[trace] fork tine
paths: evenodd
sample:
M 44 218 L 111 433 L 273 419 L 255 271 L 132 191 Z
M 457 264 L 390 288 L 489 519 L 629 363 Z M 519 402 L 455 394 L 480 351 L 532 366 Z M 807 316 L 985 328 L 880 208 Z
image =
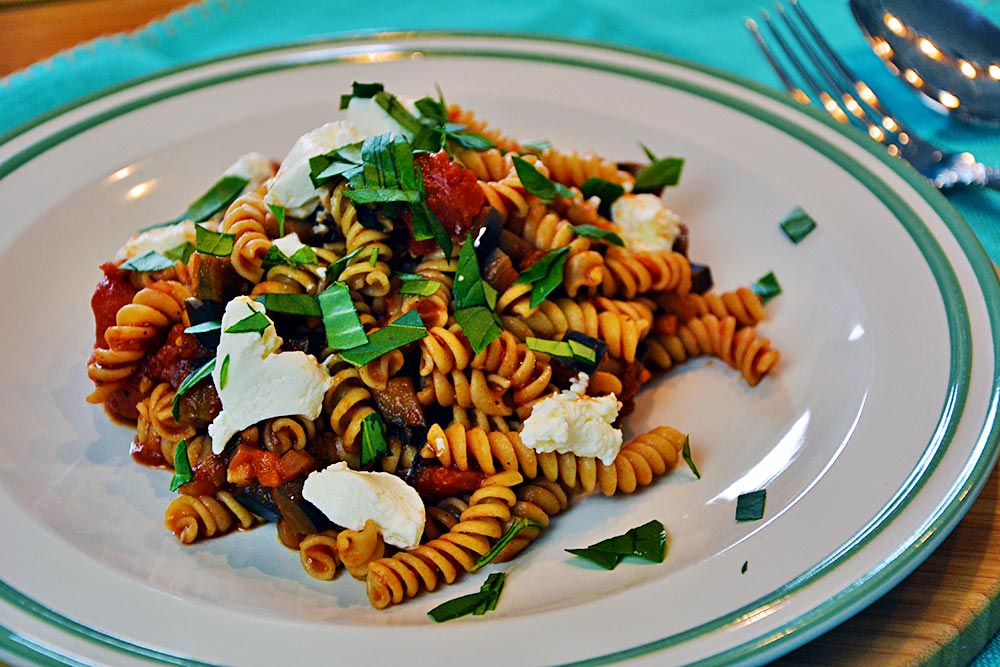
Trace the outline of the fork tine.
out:
M 801 88 L 796 85 L 787 71 L 777 58 L 760 33 L 757 22 L 750 18 L 745 19 L 745 25 L 765 57 L 789 93 L 799 102 L 803 104 L 811 104 L 812 100 Z

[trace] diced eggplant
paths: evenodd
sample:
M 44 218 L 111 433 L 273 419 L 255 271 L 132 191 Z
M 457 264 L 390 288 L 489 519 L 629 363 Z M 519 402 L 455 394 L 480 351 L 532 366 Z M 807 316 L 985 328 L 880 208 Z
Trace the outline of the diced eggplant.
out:
M 426 426 L 423 410 L 416 394 L 412 380 L 408 377 L 397 376 L 389 380 L 384 391 L 373 392 L 380 413 L 387 423 L 403 426 Z
M 192 296 L 185 300 L 185 306 L 191 326 L 213 321 L 220 321 L 225 307 L 224 303 L 199 299 Z M 218 328 L 211 331 L 196 333 L 194 335 L 201 346 L 207 350 L 215 350 L 219 344 L 221 332 Z
M 687 225 L 683 223 L 680 223 L 678 236 L 676 237 L 672 246 L 672 250 L 681 254 L 687 257 L 689 245 L 689 231 Z
M 271 497 L 281 516 L 288 524 L 290 528 L 299 533 L 310 534 L 318 532 L 330 524 L 325 515 L 303 497 L 302 492 L 304 479 L 295 479 L 272 489 Z
M 713 279 L 711 273 L 710 267 L 707 265 L 691 263 L 691 273 L 692 283 L 691 292 L 697 294 L 703 294 L 708 291 L 713 287 Z
M 270 522 L 277 521 L 282 516 L 277 506 L 274 502 L 268 489 L 256 483 L 248 487 L 243 488 L 240 492 L 234 494 L 234 498 L 241 504 L 265 521 Z
M 501 233 L 504 228 L 504 221 L 502 216 L 496 208 L 489 206 L 484 215 L 480 215 L 480 221 L 472 228 L 478 230 L 473 235 L 477 258 L 481 265 L 485 264 L 498 247 Z
M 499 244 L 501 250 L 508 254 L 518 270 L 522 271 L 533 264 L 545 254 L 545 252 L 534 247 L 531 243 L 517 235 L 511 231 L 506 229 L 501 232 Z
M 227 303 L 237 295 L 246 293 L 246 281 L 235 271 L 228 257 L 218 257 L 199 252 L 194 254 L 192 258 L 193 286 L 194 296 L 200 300 Z
M 222 410 L 222 405 L 215 387 L 210 380 L 206 379 L 200 382 L 192 388 L 178 400 L 178 406 L 179 422 L 201 428 L 207 427 Z
M 607 352 L 608 346 L 605 342 L 589 336 L 579 331 L 569 330 L 564 337 L 564 341 L 574 341 L 594 351 L 595 357 L 593 362 L 588 361 L 575 357 L 569 358 L 557 357 L 553 357 L 553 361 L 566 366 L 577 372 L 584 372 L 591 376 L 605 358 Z
M 482 275 L 483 279 L 493 287 L 500 293 L 506 291 L 519 277 L 519 273 L 514 267 L 510 256 L 500 249 L 496 249 L 487 261 L 483 264 Z

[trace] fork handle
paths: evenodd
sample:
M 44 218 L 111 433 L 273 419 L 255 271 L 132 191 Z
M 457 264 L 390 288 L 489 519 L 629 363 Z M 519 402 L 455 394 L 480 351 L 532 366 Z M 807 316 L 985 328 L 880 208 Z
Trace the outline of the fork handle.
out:
M 984 178 L 983 185 L 992 189 L 1000 190 L 1000 167 L 984 166 Z

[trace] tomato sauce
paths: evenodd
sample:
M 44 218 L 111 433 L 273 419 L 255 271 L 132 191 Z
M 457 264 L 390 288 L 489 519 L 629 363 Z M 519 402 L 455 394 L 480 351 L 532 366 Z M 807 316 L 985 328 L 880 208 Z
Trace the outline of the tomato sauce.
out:
M 473 226 L 486 201 L 475 173 L 452 160 L 444 150 L 434 153 L 415 153 L 414 161 L 421 171 L 425 189 L 427 207 L 438 217 L 452 240 L 462 240 Z M 436 247 L 436 240 L 415 241 L 411 240 L 410 252 L 416 256 L 432 252 Z M 407 211 L 403 217 L 410 229 L 412 239 L 412 216 Z
M 138 290 L 132 286 L 128 279 L 128 272 L 119 269 L 116 263 L 108 262 L 100 267 L 105 274 L 97 286 L 91 300 L 91 307 L 95 317 L 96 331 L 95 347 L 103 347 L 107 345 L 104 335 L 108 327 L 115 325 L 117 312 L 123 306 L 130 304 Z

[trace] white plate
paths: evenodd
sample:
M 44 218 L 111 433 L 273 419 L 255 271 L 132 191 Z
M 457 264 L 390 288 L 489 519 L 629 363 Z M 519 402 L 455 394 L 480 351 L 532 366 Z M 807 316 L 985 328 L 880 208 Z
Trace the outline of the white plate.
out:
M 391 664 L 431 655 L 441 664 L 758 663 L 786 652 L 863 608 L 910 572 L 956 524 L 986 478 L 996 457 L 997 285 L 992 266 L 954 210 L 906 166 L 885 156 L 872 144 L 762 89 L 688 64 L 579 44 L 487 36 L 413 35 L 374 42 L 335 42 L 261 52 L 177 72 L 113 92 L 37 125 L 1 145 L 0 283 L 7 286 L 0 334 L 6 342 L 0 413 L 5 445 L 0 467 L 1 646 L 14 661 L 269 665 L 331 659 L 343 664 Z M 693 362 L 648 390 L 631 422 L 634 429 L 667 422 L 690 433 L 702 479 L 682 469 L 632 498 L 588 498 L 555 520 L 548 534 L 512 564 L 498 610 L 486 616 L 434 625 L 425 612 L 437 603 L 479 588 L 482 573 L 383 613 L 369 608 L 361 585 L 344 574 L 331 584 L 310 580 L 268 527 L 183 548 L 162 527 L 162 512 L 170 496 L 165 473 L 136 466 L 127 454 L 132 431 L 111 425 L 101 410 L 83 402 L 90 388 L 84 369 L 94 335 L 88 300 L 102 263 L 137 228 L 176 215 L 238 155 L 255 149 L 280 159 L 297 136 L 337 115 L 338 96 L 354 81 L 384 81 L 393 92 L 427 94 L 439 83 L 447 95 L 515 137 L 536 138 L 621 159 L 642 159 L 639 140 L 656 152 L 686 157 L 682 183 L 667 196 L 691 227 L 691 257 L 711 264 L 718 287 L 733 288 L 774 270 L 784 288 L 760 329 L 784 354 L 778 370 L 752 390 L 722 363 Z M 611 573 L 585 566 L 564 553 L 652 519 L 665 522 L 671 545 L 664 565 L 627 562 Z M 796 204 L 816 218 L 818 229 L 797 246 L 785 239 L 776 223 Z M 767 487 L 766 517 L 757 523 L 733 520 L 736 495 Z

